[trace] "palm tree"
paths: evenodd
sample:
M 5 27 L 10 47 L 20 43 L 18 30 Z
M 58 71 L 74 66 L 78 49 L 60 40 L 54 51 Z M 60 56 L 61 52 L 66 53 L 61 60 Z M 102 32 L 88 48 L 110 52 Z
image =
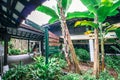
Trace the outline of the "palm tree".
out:
M 84 15 L 83 14 L 83 13 L 81 14 L 81 12 L 75 12 L 72 14 L 71 12 L 69 15 L 66 13 L 72 1 L 73 0 L 57 0 L 57 9 L 56 7 L 57 11 L 43 5 L 38 7 L 37 10 L 46 14 L 52 17 L 51 18 L 49 21 L 49 23 L 53 23 L 58 20 L 62 23 L 61 24 L 62 33 L 64 41 L 64 45 L 63 48 L 64 46 L 64 51 L 65 57 L 69 67 L 70 69 L 71 62 L 68 55 L 69 55 L 69 51 L 70 49 L 72 59 L 74 64 L 76 65 L 74 65 L 75 69 L 75 72 L 79 73 L 80 71 L 80 69 L 79 62 L 75 53 L 75 52 L 72 41 L 71 40 L 70 35 L 66 22 L 66 18 L 69 19 L 76 17 L 85 17 L 81 15 Z M 84 12 L 86 15 L 87 16 L 89 17 L 91 15 L 87 14 L 89 12 Z M 76 16 L 73 15 L 76 14 L 80 14 Z M 68 16 L 66 17 L 65 15 L 67 14 Z
M 104 50 L 104 39 L 103 28 L 102 23 L 106 20 L 107 16 L 113 16 L 117 14 L 118 13 L 117 9 L 120 5 L 120 1 L 119 0 L 117 1 L 113 0 L 115 1 L 111 0 L 80 0 L 88 9 L 90 13 L 92 13 L 94 17 L 94 22 L 95 24 L 93 25 L 93 22 L 91 25 L 90 22 L 88 21 L 89 23 L 85 22 L 86 23 L 87 23 L 87 25 L 94 26 L 95 29 L 94 28 L 95 40 L 95 45 L 94 60 L 94 71 L 93 73 L 97 76 L 99 73 L 99 43 L 98 34 L 100 30 L 100 40 L 101 46 L 102 60 L 101 58 L 102 64 L 102 70 L 104 70 L 104 65 L 105 67 L 104 60 L 104 53 L 105 55 Z M 82 23 L 79 22 L 81 25 Z M 83 21 L 84 26 L 85 25 L 84 23 Z

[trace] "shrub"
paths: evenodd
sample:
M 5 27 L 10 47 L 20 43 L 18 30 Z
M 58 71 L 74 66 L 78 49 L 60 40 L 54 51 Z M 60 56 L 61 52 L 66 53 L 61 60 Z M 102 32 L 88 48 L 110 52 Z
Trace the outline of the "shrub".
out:
M 28 72 L 28 67 L 27 66 L 23 66 L 21 62 L 20 63 L 19 65 L 15 65 L 13 69 L 12 67 L 9 71 L 5 72 L 7 73 L 3 75 L 2 79 L 5 80 L 24 80 Z
M 90 60 L 90 55 L 87 50 L 83 49 L 75 49 L 75 51 L 77 55 L 79 58 L 79 60 L 83 61 L 87 61 Z
M 106 71 L 101 72 L 100 75 L 99 80 L 114 80 L 116 79 L 107 72 L 109 71 L 104 70 Z
M 68 74 L 61 77 L 60 76 L 60 80 L 81 80 L 81 76 L 79 74 L 75 73 L 68 73 Z
M 107 67 L 110 68 L 114 68 L 119 74 L 120 72 L 120 63 L 119 65 L 120 61 L 120 57 L 118 56 L 105 56 L 105 62 Z
M 18 49 L 16 49 L 12 48 L 14 49 L 9 49 L 9 51 L 8 51 L 10 55 L 18 55 L 22 52 Z

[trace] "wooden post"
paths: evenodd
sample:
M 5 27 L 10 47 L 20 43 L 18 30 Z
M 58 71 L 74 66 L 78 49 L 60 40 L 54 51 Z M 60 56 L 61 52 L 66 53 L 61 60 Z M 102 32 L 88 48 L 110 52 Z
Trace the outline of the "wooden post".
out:
M 9 41 L 6 33 L 4 36 L 4 65 L 7 65 L 7 60 L 8 48 L 8 41 Z

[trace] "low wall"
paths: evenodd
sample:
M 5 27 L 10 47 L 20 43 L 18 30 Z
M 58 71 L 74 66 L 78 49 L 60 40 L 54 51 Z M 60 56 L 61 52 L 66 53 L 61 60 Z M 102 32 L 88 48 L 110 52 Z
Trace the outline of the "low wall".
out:
M 32 57 L 33 57 L 33 54 L 24 54 L 20 55 L 14 55 L 8 56 L 8 64 L 10 67 L 14 64 L 19 64 L 20 62 L 20 61 L 24 64 L 28 64 L 33 62 L 34 61 Z

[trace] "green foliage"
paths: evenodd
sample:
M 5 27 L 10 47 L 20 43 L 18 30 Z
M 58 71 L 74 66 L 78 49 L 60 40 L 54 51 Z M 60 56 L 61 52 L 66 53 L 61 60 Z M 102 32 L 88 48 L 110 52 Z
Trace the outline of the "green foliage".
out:
M 62 6 L 65 11 L 67 11 L 70 6 L 70 5 L 72 2 L 72 0 L 62 0 Z
M 98 0 L 99 1 L 95 0 L 80 0 L 88 9 L 90 12 L 94 14 L 95 17 L 97 15 L 99 23 L 100 22 L 104 22 L 108 15 L 109 16 L 113 16 L 117 14 L 118 13 L 117 9 L 120 5 L 120 1 L 118 0 L 117 1 L 111 0 L 100 0 L 102 1 Z
M 58 79 L 61 75 L 62 74 L 61 69 L 61 67 L 64 67 L 64 65 L 61 65 L 64 63 L 65 65 L 64 61 L 60 59 L 56 58 L 53 58 L 49 59 L 49 64 L 47 65 L 46 66 L 44 57 L 39 57 L 35 58 L 36 63 L 35 64 L 31 66 L 29 75 L 30 79 L 35 80 L 35 78 L 43 80 L 49 79 L 50 80 Z
M 75 23 L 75 27 L 80 26 L 90 26 L 94 28 L 97 28 L 99 26 L 91 21 L 87 21 L 85 20 L 83 21 L 78 21 Z
M 11 49 L 9 48 L 8 54 L 9 53 L 11 55 L 18 55 L 22 52 L 18 49 L 13 49 L 15 48 Z
M 106 65 L 108 68 L 112 68 L 116 70 L 119 74 L 120 72 L 120 63 L 119 65 L 120 61 L 120 57 L 118 56 L 105 56 L 105 61 Z
M 88 9 L 90 12 L 95 13 L 96 13 L 97 1 L 95 0 L 80 0 Z
M 92 75 L 92 70 L 88 70 L 85 74 L 81 75 L 82 77 L 82 79 L 80 80 L 96 80 L 96 77 Z
M 16 68 L 11 68 L 5 75 L 4 73 L 3 80 L 58 80 L 62 75 L 63 74 L 61 70 L 64 66 L 65 68 L 66 63 L 65 60 L 57 58 L 50 58 L 49 60 L 49 64 L 46 65 L 45 62 L 45 57 L 41 56 L 39 57 L 34 58 L 35 62 L 35 63 L 28 65 L 24 65 L 24 67 L 21 63 L 18 65 L 14 67 Z
M 60 76 L 60 80 L 81 80 L 81 76 L 79 74 L 75 73 L 68 73 L 68 74 L 61 77 Z
M 117 36 L 120 40 L 120 28 L 119 28 L 115 30 Z
M 91 12 L 85 11 L 87 12 L 72 12 L 71 14 L 69 11 L 66 18 L 68 19 L 77 18 L 81 18 L 79 17 L 84 18 L 94 18 L 93 14 L 89 13 Z
M 5 73 L 2 78 L 4 80 L 24 80 L 26 76 L 26 75 L 28 72 L 29 71 L 27 66 L 23 66 L 21 62 L 20 63 L 19 65 L 15 65 L 15 67 L 10 69 L 7 73 L 6 71 L 6 75 Z
M 83 49 L 75 49 L 75 51 L 77 55 L 78 56 L 80 61 L 86 61 L 90 60 L 90 55 L 87 50 Z
M 25 49 L 21 51 L 22 54 L 26 54 L 28 51 L 29 50 Z
M 43 5 L 38 7 L 35 9 L 46 14 L 52 17 L 49 22 L 52 23 L 57 20 L 59 19 L 59 17 L 56 12 L 52 9 L 46 6 Z
M 109 72 L 105 70 L 106 71 L 101 72 L 100 75 L 99 79 L 97 80 L 115 80 L 115 78 L 109 74 Z

